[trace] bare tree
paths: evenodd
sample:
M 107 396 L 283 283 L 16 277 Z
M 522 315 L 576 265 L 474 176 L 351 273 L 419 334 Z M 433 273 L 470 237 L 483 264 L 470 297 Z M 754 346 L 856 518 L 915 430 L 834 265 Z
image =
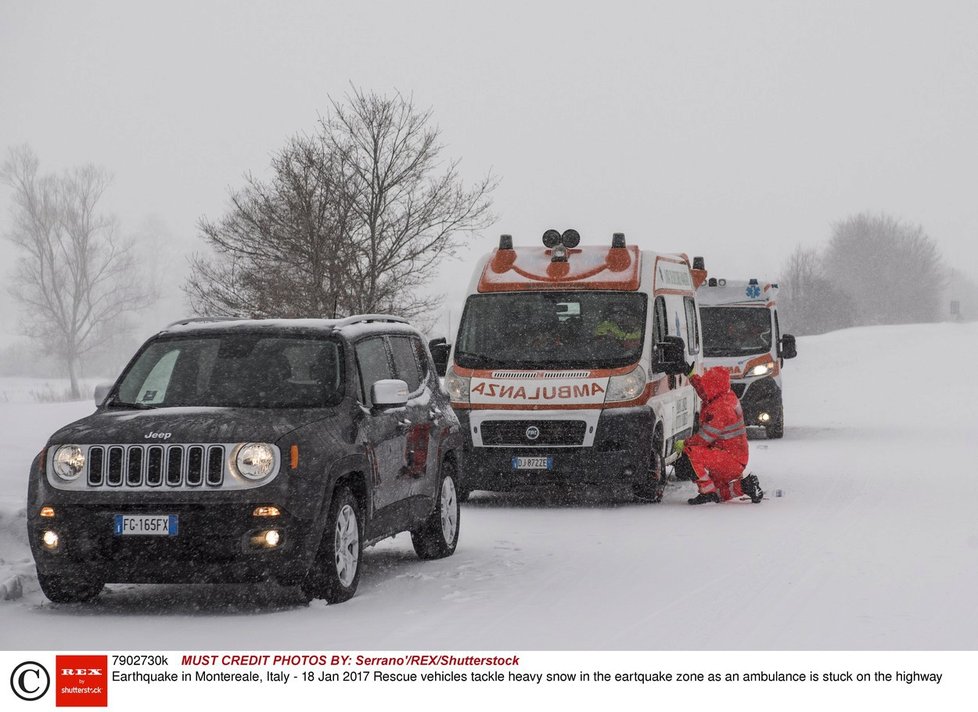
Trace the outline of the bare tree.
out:
M 342 172 L 319 138 L 296 137 L 272 159 L 273 178 L 267 184 L 247 175 L 245 188 L 231 197 L 231 210 L 219 221 L 202 220 L 200 226 L 202 235 L 214 253 L 212 257 L 195 256 L 185 290 L 196 313 L 220 316 L 247 316 L 266 317 L 329 316 L 349 308 L 349 275 L 346 267 L 354 256 L 345 234 L 350 212 L 342 184 Z
M 800 334 L 816 334 L 853 325 L 850 300 L 847 293 L 832 284 L 825 276 L 821 257 L 816 249 L 798 246 L 782 266 L 780 280 L 780 309 L 782 316 L 782 329 Z
M 823 258 L 826 277 L 838 288 L 846 290 L 851 296 L 858 324 L 887 324 L 937 321 L 940 313 L 940 299 L 945 281 L 945 272 L 937 246 L 920 225 L 901 222 L 885 214 L 873 215 L 861 213 L 834 224 L 832 237 Z
M 493 222 L 490 196 L 497 183 L 490 174 L 468 189 L 463 187 L 456 160 L 444 164 L 438 129 L 433 125 L 431 111 L 417 111 L 411 98 L 400 95 L 384 96 L 355 89 L 344 104 L 332 99 L 332 115 L 321 121 L 322 134 L 333 153 L 340 157 L 345 179 L 344 183 L 356 219 L 350 223 L 349 241 L 357 251 L 351 294 L 356 311 L 367 312 L 392 310 L 410 316 L 429 310 L 438 302 L 437 298 L 421 295 L 418 289 L 429 284 L 441 259 L 457 252 L 459 234 L 484 229 Z
M 15 269 L 9 292 L 27 311 L 24 323 L 26 333 L 41 346 L 42 350 L 57 357 L 67 371 L 73 397 L 80 397 L 78 383 L 80 360 L 97 346 L 109 333 L 125 329 L 125 315 L 146 306 L 152 295 L 141 284 L 132 256 L 132 242 L 120 236 L 116 219 L 98 212 L 99 203 L 110 183 L 110 177 L 102 170 L 90 165 L 70 170 L 60 176 L 39 174 L 39 162 L 30 147 L 22 146 L 10 150 L 0 172 L 0 179 L 13 190 L 13 227 L 7 237 L 22 250 Z
M 492 221 L 490 196 L 496 181 L 488 176 L 470 188 L 463 187 L 456 161 L 444 163 L 437 128 L 431 124 L 431 111 L 417 112 L 411 100 L 397 94 L 387 97 L 354 90 L 346 104 L 331 100 L 332 114 L 322 120 L 315 136 L 293 138 L 272 160 L 273 177 L 265 183 L 248 175 L 245 188 L 233 195 L 229 212 L 220 221 L 201 221 L 200 229 L 212 255 L 193 259 L 191 275 L 185 287 L 194 310 L 201 314 L 248 316 L 328 316 L 383 311 L 414 317 L 433 307 L 438 299 L 421 292 L 430 283 L 440 260 L 458 250 L 460 235 L 487 227 Z

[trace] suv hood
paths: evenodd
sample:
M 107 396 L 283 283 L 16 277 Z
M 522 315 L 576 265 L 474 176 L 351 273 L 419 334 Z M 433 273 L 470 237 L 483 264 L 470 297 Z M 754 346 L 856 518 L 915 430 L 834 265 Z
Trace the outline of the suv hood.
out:
M 273 443 L 290 432 L 309 424 L 332 417 L 335 412 L 335 408 L 307 409 L 256 409 L 192 407 L 145 410 L 104 409 L 61 428 L 50 437 L 49 444 L 85 444 L 220 443 L 253 441 Z

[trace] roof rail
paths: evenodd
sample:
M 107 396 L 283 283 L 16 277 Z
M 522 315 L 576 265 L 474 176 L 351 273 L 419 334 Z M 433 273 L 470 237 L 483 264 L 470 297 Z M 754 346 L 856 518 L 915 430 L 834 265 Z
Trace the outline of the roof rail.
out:
M 169 324 L 167 324 L 165 328 L 169 328 L 180 325 L 184 325 L 194 323 L 202 323 L 211 322 L 230 321 L 241 320 L 243 317 L 190 317 L 175 321 Z
M 408 320 L 404 318 L 392 315 L 378 314 L 362 314 L 351 316 L 337 320 L 334 324 L 334 328 L 341 328 L 355 324 L 375 322 L 398 323 L 409 324 Z

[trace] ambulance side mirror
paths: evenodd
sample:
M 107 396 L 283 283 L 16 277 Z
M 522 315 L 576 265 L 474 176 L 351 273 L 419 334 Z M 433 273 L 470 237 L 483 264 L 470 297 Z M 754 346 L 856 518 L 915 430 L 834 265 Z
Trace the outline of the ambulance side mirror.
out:
M 451 348 L 451 344 L 447 342 L 446 338 L 443 337 L 429 341 L 429 347 L 435 367 L 436 372 L 439 377 L 444 377 L 446 374 L 448 361 Z
M 781 338 L 780 353 L 781 357 L 785 359 L 795 358 L 797 356 L 796 341 L 794 336 L 790 334 L 784 334 Z
M 663 341 L 656 344 L 656 357 L 652 370 L 670 375 L 677 375 L 686 373 L 689 369 L 686 363 L 686 348 L 684 340 L 677 336 L 666 336 Z

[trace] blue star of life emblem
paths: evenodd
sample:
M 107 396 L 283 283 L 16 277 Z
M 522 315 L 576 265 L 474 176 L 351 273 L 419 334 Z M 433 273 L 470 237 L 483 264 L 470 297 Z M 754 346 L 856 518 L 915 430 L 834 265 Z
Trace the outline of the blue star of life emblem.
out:
M 748 285 L 746 289 L 746 295 L 748 298 L 755 299 L 761 296 L 761 288 L 757 285 Z

